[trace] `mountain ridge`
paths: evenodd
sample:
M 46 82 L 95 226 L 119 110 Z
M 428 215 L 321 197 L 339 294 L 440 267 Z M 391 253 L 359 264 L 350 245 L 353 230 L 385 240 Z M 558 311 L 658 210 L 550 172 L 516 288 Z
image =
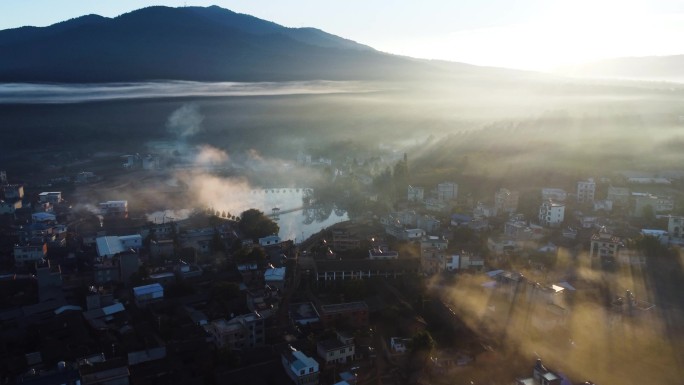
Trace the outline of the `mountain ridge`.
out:
M 429 73 L 431 69 L 425 63 L 377 51 L 372 48 L 315 28 L 288 28 L 275 23 L 214 6 L 173 8 L 161 6 L 151 6 L 110 18 L 94 15 L 86 15 L 44 27 L 23 27 L 0 31 L 0 82 L 99 82 L 153 80 L 163 79 L 209 81 L 216 80 L 259 81 L 302 80 L 364 80 Z

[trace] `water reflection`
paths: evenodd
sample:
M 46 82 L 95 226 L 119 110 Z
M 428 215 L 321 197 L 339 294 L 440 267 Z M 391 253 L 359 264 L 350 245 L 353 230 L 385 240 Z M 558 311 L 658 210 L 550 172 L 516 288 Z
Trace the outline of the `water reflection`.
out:
M 238 197 L 232 195 L 231 199 L 240 202 L 245 206 L 231 214 L 236 215 L 250 208 L 256 208 L 276 220 L 280 228 L 279 235 L 281 239 L 300 242 L 323 229 L 349 219 L 346 211 L 339 208 L 332 203 L 310 204 L 313 192 L 312 188 L 272 188 L 268 189 L 255 189 Z M 181 210 L 169 210 L 156 212 L 148 215 L 148 220 L 157 223 L 173 220 L 178 221 L 185 219 L 190 215 L 191 210 L 183 209 Z

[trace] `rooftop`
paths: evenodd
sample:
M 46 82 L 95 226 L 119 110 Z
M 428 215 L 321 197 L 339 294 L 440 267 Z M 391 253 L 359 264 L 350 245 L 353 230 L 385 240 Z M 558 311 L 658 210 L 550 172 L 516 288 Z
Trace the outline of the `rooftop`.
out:
M 158 283 L 143 286 L 135 287 L 133 289 L 134 294 L 137 296 L 154 293 L 156 292 L 163 291 L 163 287 Z
M 295 321 L 314 318 L 319 318 L 319 315 L 314 306 L 311 302 L 306 302 L 302 303 L 292 303 L 289 308 L 290 316 Z
M 267 269 L 264 273 L 264 277 L 265 281 L 282 281 L 285 279 L 286 271 L 286 267 L 282 267 L 280 268 Z
M 321 341 L 317 344 L 327 351 L 334 350 L 336 350 L 344 347 L 348 345 L 344 343 L 337 339 L 329 339 L 327 340 Z
M 119 253 L 126 251 L 125 250 L 118 236 L 105 236 L 103 237 L 98 237 L 96 240 L 96 244 L 99 257 L 110 257 Z
M 335 304 L 323 305 L 321 307 L 321 312 L 327 314 L 331 314 L 352 311 L 359 311 L 368 310 L 368 306 L 365 302 L 361 301 L 359 302 L 355 302 Z
M 420 267 L 420 260 L 416 258 L 414 259 L 371 260 L 369 259 L 355 260 L 346 260 L 316 261 L 316 268 L 318 272 L 347 271 L 385 271 L 389 272 L 400 271 L 417 271 Z

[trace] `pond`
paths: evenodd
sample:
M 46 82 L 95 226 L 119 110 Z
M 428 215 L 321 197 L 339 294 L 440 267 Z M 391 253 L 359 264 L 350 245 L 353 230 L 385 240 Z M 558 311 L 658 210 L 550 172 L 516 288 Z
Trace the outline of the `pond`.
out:
M 243 206 L 234 212 L 238 213 L 253 208 L 260 210 L 277 222 L 280 228 L 279 237 L 284 240 L 292 240 L 299 243 L 321 230 L 337 223 L 349 220 L 347 212 L 337 208 L 332 204 L 307 204 L 313 192 L 311 188 L 271 188 L 267 189 L 251 189 L 248 194 L 242 193 L 240 197 L 232 196 L 231 200 L 238 201 Z M 178 221 L 185 219 L 193 212 L 189 208 L 179 210 L 169 210 L 156 212 L 148 215 L 148 220 L 157 223 L 170 220 Z

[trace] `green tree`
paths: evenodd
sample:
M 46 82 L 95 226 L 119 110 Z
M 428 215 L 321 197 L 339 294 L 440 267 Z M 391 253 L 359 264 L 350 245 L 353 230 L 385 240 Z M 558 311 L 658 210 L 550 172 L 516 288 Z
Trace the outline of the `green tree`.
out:
M 396 191 L 396 197 L 401 197 L 405 195 L 407 190 L 409 177 L 408 170 L 408 166 L 406 158 L 404 160 L 398 161 L 394 167 L 393 178 L 394 184 Z
M 279 232 L 279 228 L 278 224 L 268 217 L 262 212 L 256 209 L 250 209 L 243 212 L 240 217 L 238 224 L 240 230 L 247 238 L 255 239 L 265 237 L 269 235 L 276 234 Z
M 435 345 L 435 341 L 431 335 L 428 331 L 424 330 L 417 333 L 412 337 L 410 345 L 412 350 L 415 352 L 422 351 L 430 352 L 434 349 Z
M 654 209 L 652 205 L 648 204 L 643 207 L 641 213 L 643 221 L 650 225 L 651 224 L 655 221 L 656 217 Z
M 234 254 L 234 259 L 235 263 L 241 264 L 246 263 L 255 263 L 259 266 L 264 266 L 266 263 L 266 253 L 262 248 L 258 247 L 254 247 L 250 248 L 242 248 Z

